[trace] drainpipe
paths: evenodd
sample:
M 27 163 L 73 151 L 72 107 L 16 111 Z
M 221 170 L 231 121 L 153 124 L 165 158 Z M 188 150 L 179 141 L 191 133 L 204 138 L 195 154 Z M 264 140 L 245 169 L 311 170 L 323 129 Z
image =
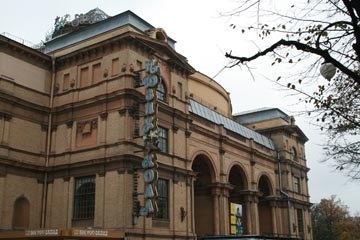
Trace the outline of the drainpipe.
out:
M 52 116 L 53 100 L 54 96 L 55 82 L 55 58 L 56 57 L 52 56 L 51 85 L 50 95 L 49 108 L 48 122 L 47 131 L 46 141 L 45 158 L 45 167 L 43 188 L 42 195 L 41 221 L 40 226 L 41 228 L 45 228 L 46 222 L 46 211 L 47 205 L 48 183 L 48 168 L 50 159 L 51 143 Z
M 282 185 L 282 175 L 281 166 L 280 151 L 282 150 L 277 150 L 278 169 L 279 177 L 279 186 L 281 197 L 283 197 L 287 199 L 288 211 L 288 215 L 289 229 L 289 236 L 291 239 L 292 235 L 292 230 L 291 217 L 291 213 L 290 196 L 284 190 L 283 192 Z

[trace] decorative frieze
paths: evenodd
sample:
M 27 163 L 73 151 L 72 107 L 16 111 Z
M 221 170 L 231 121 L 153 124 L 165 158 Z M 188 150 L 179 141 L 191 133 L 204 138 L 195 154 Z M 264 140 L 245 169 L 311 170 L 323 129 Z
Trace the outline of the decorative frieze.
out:
M 89 120 L 91 121 L 78 122 L 77 125 L 77 131 L 78 133 L 82 133 L 83 135 L 88 134 L 90 134 L 91 133 L 93 129 L 97 129 L 97 120 Z

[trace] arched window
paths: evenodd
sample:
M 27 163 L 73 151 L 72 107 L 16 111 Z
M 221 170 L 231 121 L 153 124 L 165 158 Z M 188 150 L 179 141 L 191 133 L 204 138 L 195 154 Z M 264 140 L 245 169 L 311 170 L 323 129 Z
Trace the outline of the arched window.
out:
M 164 84 L 162 81 L 158 84 L 157 89 L 157 99 L 161 101 L 165 101 L 166 99 L 166 89 Z
M 22 197 L 17 198 L 14 204 L 13 217 L 13 229 L 26 229 L 29 227 L 30 211 L 30 204 L 28 200 L 24 196 L 20 196 Z
M 262 197 L 266 197 L 271 195 L 271 185 L 267 177 L 266 176 L 262 176 L 259 181 L 258 187 L 259 191 L 260 192 L 262 193 Z

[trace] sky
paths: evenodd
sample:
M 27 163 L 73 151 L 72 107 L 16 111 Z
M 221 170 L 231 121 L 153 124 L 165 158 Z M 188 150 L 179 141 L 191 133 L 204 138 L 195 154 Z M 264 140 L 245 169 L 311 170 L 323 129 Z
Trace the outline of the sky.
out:
M 277 38 L 270 38 L 258 44 L 257 33 L 241 34 L 240 29 L 232 29 L 229 24 L 234 23 L 244 26 L 252 25 L 254 19 L 235 17 L 225 17 L 221 14 L 230 11 L 238 6 L 239 0 L 198 0 L 194 1 L 186 0 L 133 0 L 129 1 L 113 0 L 63 0 L 59 1 L 39 0 L 26 1 L 22 0 L 1 0 L 0 34 L 5 33 L 18 37 L 20 41 L 24 41 L 36 44 L 45 39 L 46 34 L 52 30 L 56 17 L 70 14 L 72 20 L 76 14 L 85 13 L 97 7 L 112 17 L 126 10 L 130 10 L 154 26 L 163 28 L 169 37 L 177 41 L 175 46 L 177 51 L 186 57 L 191 65 L 198 71 L 213 78 L 229 92 L 232 101 L 233 113 L 266 107 L 276 107 L 291 115 L 295 115 L 297 123 L 310 140 L 305 144 L 306 149 L 307 165 L 311 170 L 308 174 L 309 182 L 310 202 L 317 203 L 323 198 L 328 198 L 332 195 L 336 195 L 349 209 L 352 214 L 360 213 L 360 182 L 352 181 L 341 173 L 335 172 L 331 162 L 323 163 L 324 155 L 322 148 L 322 144 L 326 143 L 326 136 L 314 126 L 312 119 L 297 114 L 304 109 L 304 105 L 298 101 L 299 96 L 294 96 L 291 92 L 282 90 L 269 79 L 276 79 L 279 70 L 291 75 L 292 72 L 291 66 L 281 69 L 271 66 L 272 61 L 268 58 L 262 59 L 251 65 L 251 72 L 245 67 L 224 68 L 229 62 L 224 56 L 225 52 L 232 51 L 238 55 L 247 56 L 257 52 L 261 48 L 271 44 Z M 294 3 L 291 1 L 283 1 L 283 6 Z

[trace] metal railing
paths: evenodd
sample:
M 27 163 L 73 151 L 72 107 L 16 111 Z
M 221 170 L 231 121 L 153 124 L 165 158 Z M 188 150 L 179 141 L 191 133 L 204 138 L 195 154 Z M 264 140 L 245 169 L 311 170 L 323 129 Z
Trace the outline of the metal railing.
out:
M 35 49 L 41 49 L 41 48 L 43 45 L 43 43 L 35 44 L 31 42 L 19 37 L 9 33 L 5 32 L 4 32 L 0 34 L 1 35 L 12 40 L 22 44 L 28 47 Z

